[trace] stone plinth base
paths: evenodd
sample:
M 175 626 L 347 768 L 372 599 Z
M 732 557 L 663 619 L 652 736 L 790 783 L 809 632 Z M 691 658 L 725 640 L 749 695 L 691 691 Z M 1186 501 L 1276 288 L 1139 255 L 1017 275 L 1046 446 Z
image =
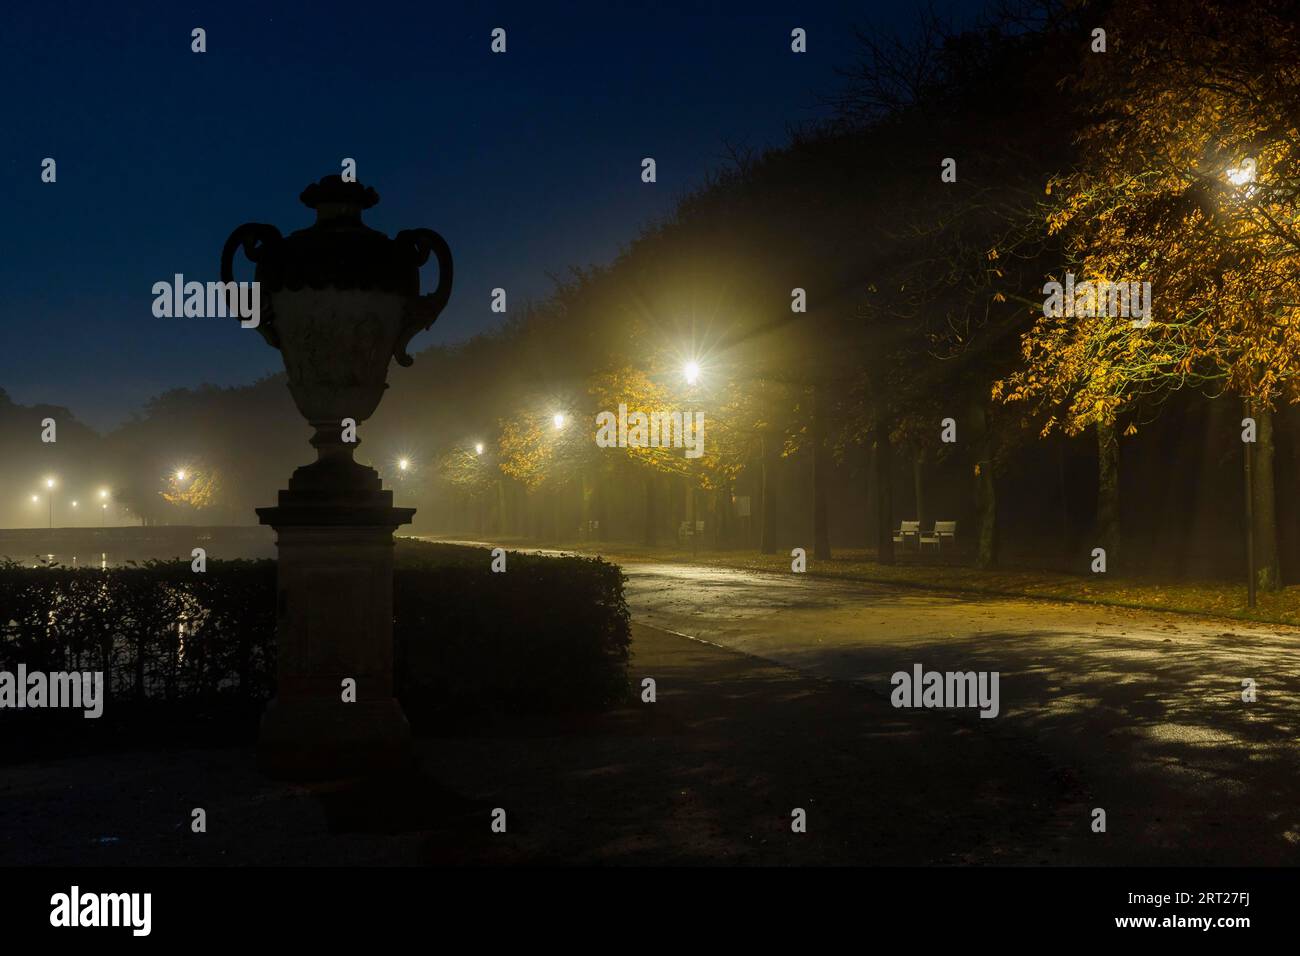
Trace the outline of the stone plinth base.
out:
M 411 740 L 409 724 L 396 699 L 343 703 L 336 694 L 333 700 L 313 698 L 277 698 L 272 700 L 262 718 L 257 752 L 258 768 L 273 776 L 292 779 L 326 778 L 405 770 L 411 765 Z
M 280 777 L 336 777 L 407 768 L 410 760 L 410 729 L 393 692 L 393 531 L 411 519 L 414 509 L 392 507 L 391 492 L 383 491 L 374 471 L 352 463 L 327 461 L 299 469 L 275 508 L 258 509 L 259 518 L 277 531 L 277 696 L 263 716 L 258 752 L 259 767 Z

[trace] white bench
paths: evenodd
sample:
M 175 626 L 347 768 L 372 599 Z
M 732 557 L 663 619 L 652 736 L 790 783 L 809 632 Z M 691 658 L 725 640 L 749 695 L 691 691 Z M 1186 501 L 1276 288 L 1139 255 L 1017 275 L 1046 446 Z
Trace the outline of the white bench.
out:
M 919 536 L 919 546 L 923 550 L 926 544 L 933 544 L 938 550 L 942 550 L 941 543 L 945 538 L 955 545 L 957 526 L 957 521 L 936 521 L 932 532 L 922 532 Z
M 893 532 L 893 542 L 897 544 L 901 544 L 905 545 L 908 538 L 913 537 L 919 540 L 921 535 L 920 526 L 920 520 L 915 521 L 901 521 L 898 529 Z

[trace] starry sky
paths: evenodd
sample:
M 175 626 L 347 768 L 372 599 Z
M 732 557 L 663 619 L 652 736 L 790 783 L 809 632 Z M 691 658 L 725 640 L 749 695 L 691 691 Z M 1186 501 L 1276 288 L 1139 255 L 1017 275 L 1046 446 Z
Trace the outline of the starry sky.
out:
M 706 4 L 458 4 L 410 3 L 89 4 L 10 0 L 0 35 L 4 253 L 0 258 L 0 385 L 16 402 L 66 405 L 81 420 L 103 430 L 122 422 L 163 389 L 201 384 L 240 385 L 282 368 L 278 354 L 231 319 L 153 317 L 151 285 L 181 272 L 189 280 L 216 280 L 222 242 L 243 221 L 273 222 L 285 233 L 310 224 L 313 215 L 296 199 L 303 188 L 354 157 L 360 182 L 376 187 L 382 199 L 365 220 L 385 232 L 429 226 L 447 237 L 456 259 L 456 284 L 449 308 L 411 349 L 460 340 L 496 326 L 489 290 L 506 287 L 512 304 L 543 298 L 568 267 L 605 263 L 724 160 L 728 142 L 757 149 L 785 142 L 789 128 L 829 114 L 821 99 L 843 83 L 835 71 L 854 57 L 853 26 L 882 31 L 907 30 L 916 16 L 907 3 L 744 4 L 744 15 Z M 494 56 L 489 48 L 493 27 L 507 29 L 507 54 Z M 790 29 L 808 30 L 808 54 L 790 53 Z M 640 161 L 655 157 L 659 182 L 642 184 Z M 41 161 L 57 161 L 57 183 L 41 183 Z M 194 27 L 206 29 L 207 53 L 190 51 Z

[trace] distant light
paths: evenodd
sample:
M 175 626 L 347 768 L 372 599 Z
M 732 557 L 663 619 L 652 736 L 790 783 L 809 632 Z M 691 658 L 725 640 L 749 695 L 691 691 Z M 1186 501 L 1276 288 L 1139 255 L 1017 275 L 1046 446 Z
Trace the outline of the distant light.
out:
M 693 361 L 689 361 L 684 365 L 683 374 L 688 384 L 695 385 L 700 377 L 700 368 L 697 362 Z
M 71 503 L 71 507 L 76 508 L 78 505 L 78 501 L 74 500 Z
M 33 503 L 35 503 L 39 502 L 39 496 L 37 495 L 32 495 L 31 499 Z
M 556 413 L 553 418 L 553 421 L 555 429 L 559 430 L 563 428 L 565 424 L 565 416 L 561 413 Z
M 409 460 L 404 458 L 399 460 L 398 465 L 399 469 L 403 471 L 408 470 L 409 466 Z
M 481 442 L 475 444 L 475 451 L 476 455 L 482 455 L 484 450 L 484 446 Z
M 100 500 L 107 499 L 109 495 L 109 491 L 106 489 L 101 489 L 98 493 Z
M 47 488 L 52 489 L 55 487 L 56 482 L 54 478 L 47 478 L 45 483 Z
M 176 479 L 179 481 L 185 481 L 187 476 L 187 472 L 183 469 L 181 469 L 176 472 Z
M 105 503 L 101 505 L 101 508 L 105 510 L 107 509 L 107 504 Z

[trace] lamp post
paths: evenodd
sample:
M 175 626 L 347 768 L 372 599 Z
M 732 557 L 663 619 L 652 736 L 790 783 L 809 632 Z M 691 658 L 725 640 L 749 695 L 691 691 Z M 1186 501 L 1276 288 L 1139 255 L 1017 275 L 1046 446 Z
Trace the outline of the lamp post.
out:
M 697 460 L 691 463 L 688 493 L 688 510 L 693 558 L 697 557 L 699 532 L 698 502 L 699 465 Z M 700 377 L 700 367 L 696 361 L 690 360 L 685 363 L 682 371 L 683 377 L 693 394 Z M 693 403 L 688 402 L 685 415 L 693 415 Z
M 563 538 L 561 512 L 561 503 L 560 490 L 557 486 L 550 491 L 551 507 L 551 518 L 554 531 L 557 541 Z M 555 412 L 552 417 L 553 429 L 557 432 L 563 431 L 567 423 L 567 416 L 562 412 Z M 541 531 L 545 534 L 545 529 L 543 525 Z
M 414 508 L 397 508 L 376 471 L 353 460 L 356 443 L 344 419 L 359 425 L 373 414 L 384 393 L 390 360 L 413 364 L 405 349 L 413 336 L 433 323 L 451 296 L 452 258 L 445 240 L 429 229 L 404 230 L 391 238 L 363 224 L 361 214 L 380 200 L 375 190 L 333 175 L 307 187 L 299 198 L 316 213 L 316 223 L 284 237 L 274 226 L 250 222 L 234 230 L 222 253 L 222 281 L 233 282 L 233 256 L 240 247 L 254 264 L 262 306 L 257 330 L 283 356 L 289 389 L 299 411 L 313 427 L 317 460 L 296 470 L 275 507 L 256 509 L 260 522 L 276 529 L 278 550 L 277 691 L 262 720 L 257 759 L 264 770 L 286 777 L 332 776 L 407 766 L 410 759 L 410 728 L 393 691 L 393 531 L 413 518 Z M 438 259 L 439 283 L 435 292 L 420 296 L 420 268 L 432 253 Z
M 1243 441 L 1243 456 L 1245 491 L 1245 512 L 1248 580 L 1248 608 L 1255 608 L 1257 600 L 1253 487 L 1254 483 L 1254 441 Z M 1225 176 L 1234 189 L 1234 199 L 1238 201 L 1244 196 L 1248 196 L 1253 192 L 1256 173 L 1256 161 L 1252 158 L 1248 158 L 1226 170 Z M 1253 420 L 1253 400 L 1247 395 L 1243 400 L 1244 416 Z

